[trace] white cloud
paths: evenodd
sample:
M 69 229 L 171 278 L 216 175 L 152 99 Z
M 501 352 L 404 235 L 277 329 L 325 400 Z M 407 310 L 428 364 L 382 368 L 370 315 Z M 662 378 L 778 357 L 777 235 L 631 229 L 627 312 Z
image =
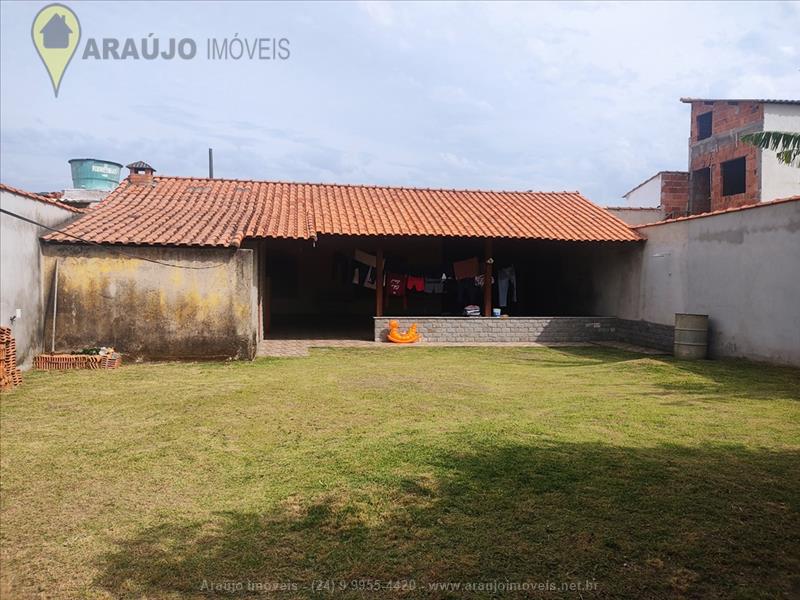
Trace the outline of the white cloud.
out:
M 30 44 L 30 20 L 37 9 L 31 4 L 2 2 L 0 24 L 0 178 L 42 190 L 68 183 L 67 159 L 80 153 L 99 154 L 116 161 L 151 160 L 162 173 L 203 174 L 205 148 L 215 146 L 219 175 L 409 185 L 519 189 L 579 189 L 597 202 L 616 202 L 620 194 L 659 170 L 687 168 L 688 108 L 677 100 L 684 95 L 800 98 L 796 27 L 800 13 L 797 3 L 434 3 L 199 3 L 188 21 L 182 3 L 149 3 L 147 11 L 132 11 L 122 4 L 76 4 L 86 35 L 146 36 L 158 22 L 160 35 L 229 36 L 290 36 L 293 58 L 282 65 L 246 62 L 138 63 L 72 61 L 56 101 L 43 69 Z

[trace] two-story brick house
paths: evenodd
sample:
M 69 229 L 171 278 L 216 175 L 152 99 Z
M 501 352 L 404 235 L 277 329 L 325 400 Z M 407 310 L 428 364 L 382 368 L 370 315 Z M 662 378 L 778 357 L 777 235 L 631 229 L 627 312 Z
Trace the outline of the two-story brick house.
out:
M 622 196 L 629 202 L 626 206 L 615 208 L 611 211 L 629 211 L 634 207 L 651 207 L 660 209 L 660 218 L 671 218 L 731 208 L 800 195 L 800 169 L 780 163 L 775 152 L 762 150 L 741 140 L 742 135 L 763 131 L 785 131 L 800 132 L 800 100 L 682 98 L 681 101 L 691 105 L 688 171 L 661 171 Z
M 693 214 L 741 206 L 800 194 L 800 169 L 780 164 L 773 151 L 764 151 L 741 141 L 741 135 L 762 131 L 800 131 L 800 100 L 775 100 L 713 99 L 681 98 L 681 101 L 691 105 L 691 131 L 689 143 L 689 192 L 687 212 Z

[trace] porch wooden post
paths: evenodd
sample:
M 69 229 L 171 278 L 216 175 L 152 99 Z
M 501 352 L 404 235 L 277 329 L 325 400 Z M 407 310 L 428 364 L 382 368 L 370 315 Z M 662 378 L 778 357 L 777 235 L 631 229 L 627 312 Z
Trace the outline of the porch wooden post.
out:
M 492 238 L 486 238 L 485 242 L 484 259 L 485 265 L 484 288 L 484 317 L 492 317 L 492 282 L 493 271 L 492 252 Z
M 383 296 L 384 292 L 383 285 L 384 278 L 383 265 L 383 249 L 379 247 L 376 253 L 376 316 L 379 317 L 383 316 Z

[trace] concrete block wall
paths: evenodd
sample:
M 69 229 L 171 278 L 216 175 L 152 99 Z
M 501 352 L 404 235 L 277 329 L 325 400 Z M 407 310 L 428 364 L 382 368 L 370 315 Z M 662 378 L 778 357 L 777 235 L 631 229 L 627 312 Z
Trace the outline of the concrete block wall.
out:
M 674 326 L 644 321 L 621 319 L 615 319 L 616 335 L 616 340 L 622 342 L 655 349 L 671 353 L 673 349 L 674 341 Z
M 561 343 L 605 341 L 623 341 L 650 346 L 671 351 L 671 327 L 635 321 L 625 321 L 620 329 L 620 319 L 613 317 L 514 317 L 508 318 L 466 317 L 375 317 L 374 322 L 375 341 L 385 341 L 390 319 L 396 319 L 402 331 L 416 323 L 424 341 L 455 343 L 499 343 L 522 342 Z M 619 336 L 622 331 L 625 340 Z

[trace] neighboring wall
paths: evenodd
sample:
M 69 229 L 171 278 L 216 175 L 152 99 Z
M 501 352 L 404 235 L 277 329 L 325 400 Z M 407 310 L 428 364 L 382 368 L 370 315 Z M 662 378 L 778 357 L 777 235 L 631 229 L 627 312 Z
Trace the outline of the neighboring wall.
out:
M 626 212 L 624 216 L 614 212 L 621 218 L 631 224 L 647 223 L 668 218 L 683 216 L 687 214 L 689 194 L 689 173 L 685 171 L 661 171 L 627 193 L 623 196 L 628 203 L 628 210 L 658 210 L 661 218 L 654 218 L 647 221 L 638 221 L 637 216 Z M 626 207 L 614 207 L 611 211 L 622 211 Z M 629 221 L 625 216 L 631 216 Z
M 39 236 L 47 232 L 45 229 L 0 212 L 0 325 L 11 327 L 16 341 L 17 361 L 21 368 L 27 368 L 32 364 L 33 356 L 42 351 L 43 299 L 39 245 Z M 0 207 L 6 210 L 51 227 L 57 227 L 75 218 L 79 214 L 45 202 L 39 201 L 4 190 L 0 190 Z M 21 309 L 21 318 L 11 320 L 17 309 Z
M 52 320 L 52 285 L 55 261 L 58 260 L 58 294 L 56 324 L 56 352 L 103 345 L 112 346 L 129 358 L 162 359 L 186 359 L 253 358 L 257 344 L 258 300 L 253 249 L 173 248 L 94 246 L 49 243 L 42 246 L 46 270 L 45 277 L 49 309 L 46 314 L 45 327 L 48 351 Z M 157 264 L 141 259 L 148 259 L 175 266 Z
M 674 314 L 680 312 L 709 314 L 711 327 L 710 350 L 711 356 L 736 356 L 800 366 L 800 213 L 800 201 L 786 201 L 709 216 L 676 220 L 639 228 L 648 240 L 642 249 L 619 248 L 597 256 L 594 285 L 597 296 L 596 313 L 670 325 L 674 323 Z
M 659 172 L 623 196 L 631 207 L 654 208 L 659 208 L 661 203 L 661 173 Z
M 778 160 L 775 151 L 761 151 L 761 200 L 766 201 L 800 195 L 800 168 L 783 164 Z M 776 104 L 766 104 L 764 118 L 764 131 L 800 132 L 800 105 Z
M 640 225 L 663 220 L 664 214 L 660 208 L 644 208 L 622 207 L 607 207 L 606 210 L 623 221 L 630 225 Z

